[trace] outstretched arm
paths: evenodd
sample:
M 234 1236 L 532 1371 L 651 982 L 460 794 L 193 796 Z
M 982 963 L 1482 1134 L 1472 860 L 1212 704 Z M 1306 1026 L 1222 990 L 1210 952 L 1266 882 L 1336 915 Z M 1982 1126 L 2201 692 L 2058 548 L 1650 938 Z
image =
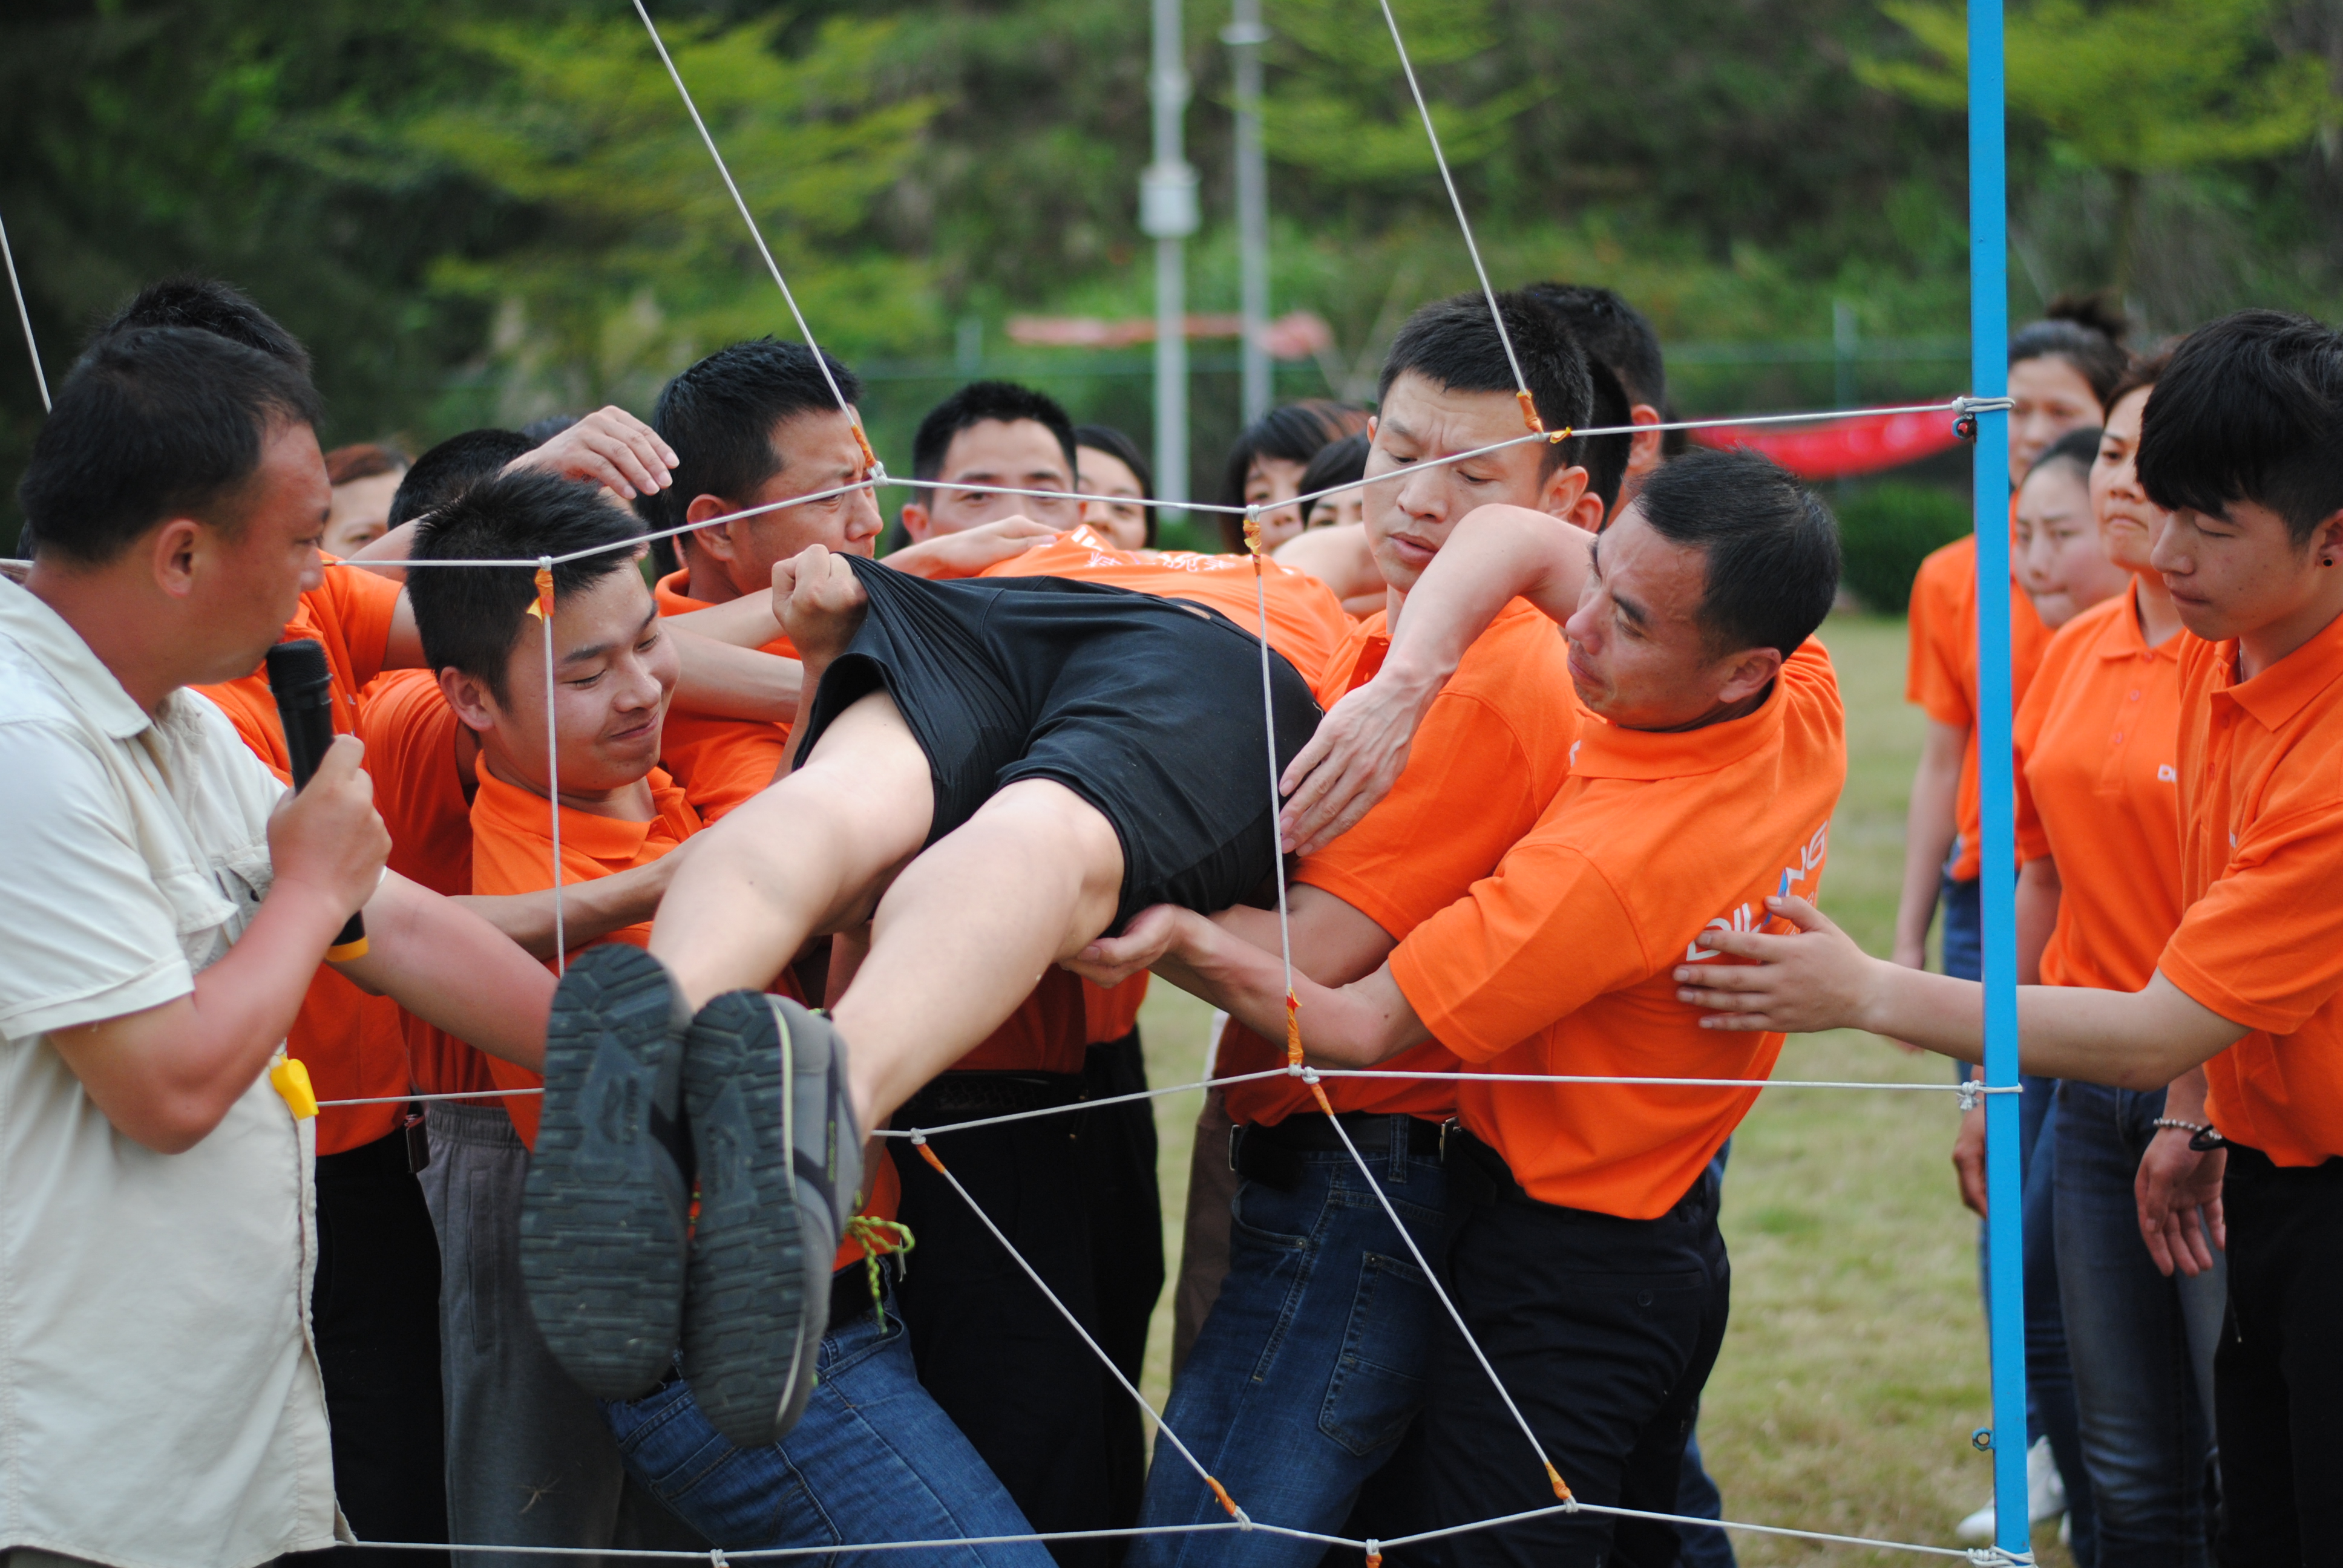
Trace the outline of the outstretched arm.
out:
M 411 1013 L 485 1051 L 535 1071 L 541 1066 L 546 1029 L 555 981 L 548 970 L 462 904 L 387 872 L 364 908 L 369 949 L 364 957 L 334 966 L 368 990 L 391 996 Z
M 1285 772 L 1279 788 L 1291 798 L 1281 815 L 1281 843 L 1286 850 L 1311 853 L 1357 823 L 1393 788 L 1404 768 L 1413 735 L 1467 648 L 1513 598 L 1524 598 L 1559 624 L 1574 612 L 1588 573 L 1594 537 L 1546 513 L 1510 506 L 1479 508 L 1461 521 L 1422 575 L 1393 623 L 1392 647 L 1377 677 L 1339 701 Z
M 1286 1027 L 1285 970 L 1279 952 L 1248 940 L 1217 919 L 1168 904 L 1141 911 L 1120 937 L 1102 938 L 1065 965 L 1088 978 L 1110 985 L 1147 966 L 1172 983 L 1222 1010 L 1266 1040 L 1282 1040 Z M 1371 1067 L 1430 1037 L 1384 964 L 1360 979 L 1341 986 L 1322 985 L 1297 967 L 1292 977 L 1306 1058 L 1323 1066 Z M 1257 911 L 1233 910 L 1227 914 L 1250 917 Z
M 1719 951 L 1755 961 L 1745 966 L 1681 966 L 1674 972 L 1679 1000 L 1712 1010 L 1704 1028 L 1802 1032 L 1850 1026 L 1895 1038 L 1973 1063 L 1983 1058 L 1983 986 L 1872 958 L 1804 899 L 1767 898 L 1767 911 L 1797 928 L 1789 936 L 1715 931 L 1702 940 Z M 2236 1042 L 2248 1029 L 2204 1008 L 2158 972 L 2141 991 L 2127 993 L 2073 987 L 2022 986 L 2017 993 L 2024 1071 L 2139 1090 L 2161 1088 Z

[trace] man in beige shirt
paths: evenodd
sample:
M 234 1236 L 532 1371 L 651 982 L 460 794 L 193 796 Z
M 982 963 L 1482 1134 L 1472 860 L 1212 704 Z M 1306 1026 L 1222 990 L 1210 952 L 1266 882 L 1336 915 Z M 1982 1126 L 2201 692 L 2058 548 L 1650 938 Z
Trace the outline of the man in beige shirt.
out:
M 337 740 L 308 788 L 291 802 L 214 706 L 180 688 L 248 674 L 316 578 L 330 492 L 313 430 L 317 398 L 304 377 L 263 355 L 206 332 L 173 328 L 127 333 L 92 350 L 61 390 L 20 489 L 38 551 L 25 587 L 0 581 L 0 817 L 12 830 L 0 869 L 0 1562 L 21 1568 L 66 1558 L 137 1568 L 243 1568 L 347 1536 L 335 1505 L 327 1425 L 307 1309 L 313 1265 L 312 1130 L 267 1072 L 317 967 L 349 913 L 364 908 L 372 950 L 343 971 L 480 1048 L 536 1066 L 552 980 L 480 919 L 382 869 L 387 842 L 354 740 Z

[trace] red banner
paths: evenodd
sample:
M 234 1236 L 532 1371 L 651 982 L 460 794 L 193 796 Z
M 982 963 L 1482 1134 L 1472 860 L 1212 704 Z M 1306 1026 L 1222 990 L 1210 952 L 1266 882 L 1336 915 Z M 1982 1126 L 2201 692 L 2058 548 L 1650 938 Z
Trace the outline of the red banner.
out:
M 1744 447 L 1764 454 L 1805 481 L 1815 481 L 1872 473 L 1909 464 L 1961 444 L 1949 411 L 1863 416 L 1811 426 L 1724 426 L 1691 431 L 1693 441 L 1718 448 Z

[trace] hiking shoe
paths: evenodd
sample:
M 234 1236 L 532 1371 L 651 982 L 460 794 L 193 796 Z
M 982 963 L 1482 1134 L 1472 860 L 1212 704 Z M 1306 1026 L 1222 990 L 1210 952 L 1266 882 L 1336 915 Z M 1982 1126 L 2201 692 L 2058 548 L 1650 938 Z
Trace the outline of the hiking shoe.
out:
M 570 960 L 557 990 L 548 1030 L 538 1134 L 524 1185 L 518 1258 L 531 1312 L 549 1351 L 578 1385 L 604 1399 L 635 1398 L 658 1384 L 670 1365 L 681 1322 L 688 1228 L 688 1154 L 678 1119 L 686 1010 L 665 967 L 639 948 L 614 943 L 588 949 Z
M 847 1099 L 843 1043 L 828 1020 L 785 998 L 739 990 L 715 998 L 700 1010 L 686 1034 L 683 1098 L 699 1181 L 700 1201 L 689 1255 L 682 1327 L 683 1368 L 701 1409 L 719 1432 L 739 1448 L 769 1445 L 795 1427 L 813 1388 L 817 1350 L 827 1328 L 830 1278 L 840 1234 L 860 1184 L 860 1141 Z

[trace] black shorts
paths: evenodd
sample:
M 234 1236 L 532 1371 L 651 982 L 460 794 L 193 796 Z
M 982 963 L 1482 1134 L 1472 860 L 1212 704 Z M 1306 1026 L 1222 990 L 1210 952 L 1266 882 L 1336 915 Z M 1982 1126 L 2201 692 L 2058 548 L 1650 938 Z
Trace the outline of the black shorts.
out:
M 868 692 L 885 689 L 911 728 L 930 762 L 936 799 L 930 844 L 968 821 L 990 796 L 1020 779 L 1050 778 L 1071 789 L 1107 817 L 1121 841 L 1125 875 L 1113 928 L 1156 902 L 1213 911 L 1248 898 L 1275 869 L 1278 852 L 1268 746 L 1264 735 L 1260 641 L 1209 608 L 1107 586 L 1048 577 L 930 582 L 860 558 L 849 558 L 869 598 L 869 612 L 849 648 L 826 671 L 797 733 L 800 763 L 835 717 Z M 1321 714 L 1305 680 L 1282 656 L 1271 652 L 1270 683 L 1279 772 L 1311 738 Z

